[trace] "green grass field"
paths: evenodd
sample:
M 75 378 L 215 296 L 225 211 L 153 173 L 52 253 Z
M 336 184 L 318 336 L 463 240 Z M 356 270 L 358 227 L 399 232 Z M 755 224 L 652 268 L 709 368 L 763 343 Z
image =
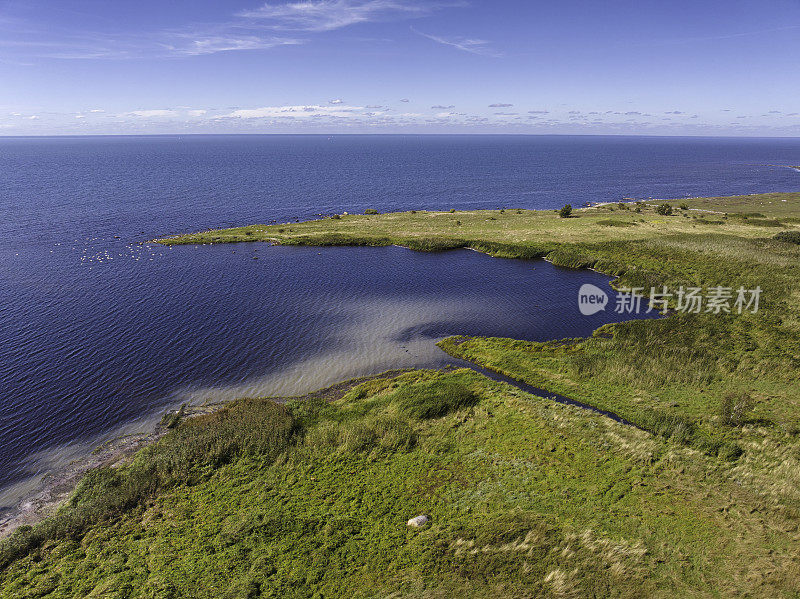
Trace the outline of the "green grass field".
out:
M 533 396 L 470 371 L 415 371 L 371 380 L 333 395 L 334 401 L 294 401 L 284 406 L 267 399 L 242 400 L 212 414 L 185 421 L 123 468 L 94 470 L 59 513 L 31 529 L 22 529 L 0 546 L 0 595 L 8 597 L 800 597 L 800 193 L 603 206 L 573 211 L 573 218 L 526 210 L 348 215 L 304 223 L 218 230 L 160 240 L 164 244 L 254 241 L 315 245 L 399 245 L 430 251 L 468 247 L 506 258 L 544 258 L 565 267 L 590 267 L 618 277 L 615 286 L 761 286 L 762 298 L 758 314 L 673 314 L 666 318 L 605 326 L 591 338 L 535 343 L 509 339 L 454 337 L 439 342 L 446 352 L 542 388 L 619 414 L 640 428 L 617 424 L 609 418 Z M 409 529 L 405 521 L 421 513 L 432 517 L 427 528 Z M 674 214 L 656 212 L 666 202 Z
M 731 596 L 740 592 L 758 596 L 793 596 L 800 592 L 795 514 L 776 509 L 755 490 L 735 482 L 731 465 L 601 416 L 529 395 L 465 369 L 449 372 L 419 371 L 362 384 L 333 403 L 295 403 L 287 409 L 264 399 L 241 402 L 202 420 L 188 421 L 125 469 L 91 476 L 41 543 L 21 549 L 0 576 L 0 588 L 6 597 L 402 597 L 550 597 Z M 419 514 L 430 515 L 430 526 L 410 529 L 405 521 Z

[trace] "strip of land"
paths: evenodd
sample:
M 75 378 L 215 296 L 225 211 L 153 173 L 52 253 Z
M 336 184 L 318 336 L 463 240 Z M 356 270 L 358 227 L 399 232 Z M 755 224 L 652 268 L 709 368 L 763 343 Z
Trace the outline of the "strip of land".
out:
M 276 403 L 269 399 L 244 399 L 212 414 L 180 423 L 126 466 L 93 470 L 60 512 L 33 528 L 23 528 L 0 547 L 0 596 L 314 596 L 617 597 L 798 596 L 800 584 L 800 193 L 630 203 L 575 210 L 572 217 L 522 210 L 345 215 L 303 223 L 239 227 L 162 239 L 165 244 L 261 241 L 291 245 L 402 245 L 423 251 L 468 247 L 506 258 L 545 258 L 563 267 L 590 267 L 618 277 L 616 287 L 726 286 L 763 289 L 758 313 L 675 313 L 666 318 L 607 325 L 590 338 L 536 343 L 511 339 L 452 337 L 439 344 L 448 353 L 535 386 L 616 413 L 640 428 L 531 395 L 468 370 L 408 372 L 360 384 L 327 401 Z M 405 521 L 423 513 L 430 521 L 423 529 L 409 528 Z

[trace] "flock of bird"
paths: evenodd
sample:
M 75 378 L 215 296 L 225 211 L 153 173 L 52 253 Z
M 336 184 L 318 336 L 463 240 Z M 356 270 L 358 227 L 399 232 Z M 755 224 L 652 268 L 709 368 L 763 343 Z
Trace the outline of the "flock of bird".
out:
M 142 242 L 127 243 L 120 248 L 108 247 L 102 238 L 96 237 L 85 240 L 88 242 L 83 248 L 73 247 L 73 250 L 80 252 L 80 262 L 83 264 L 103 264 L 118 259 L 124 259 L 152 261 L 156 258 L 164 255 L 165 248 Z M 93 242 L 99 242 L 107 246 L 102 249 L 95 251 Z

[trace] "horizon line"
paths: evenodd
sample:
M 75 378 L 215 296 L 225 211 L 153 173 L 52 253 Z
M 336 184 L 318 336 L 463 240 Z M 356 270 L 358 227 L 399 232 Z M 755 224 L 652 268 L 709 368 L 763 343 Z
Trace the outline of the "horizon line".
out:
M 56 134 L 0 135 L 0 139 L 34 139 L 57 138 L 97 138 L 120 137 L 224 137 L 235 136 L 240 137 L 273 136 L 320 137 L 345 136 L 369 136 L 373 137 L 388 136 L 439 136 L 456 137 L 477 136 L 532 137 L 630 137 L 653 138 L 687 138 L 710 139 L 800 139 L 800 135 L 703 135 L 681 134 L 611 133 L 522 133 L 500 132 L 464 133 L 342 133 L 325 133 L 320 133 L 109 133 L 87 134 Z

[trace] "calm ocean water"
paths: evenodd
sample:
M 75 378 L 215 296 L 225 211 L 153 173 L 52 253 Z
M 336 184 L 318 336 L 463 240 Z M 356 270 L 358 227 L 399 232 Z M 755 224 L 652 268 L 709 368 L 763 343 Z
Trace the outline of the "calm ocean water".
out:
M 31 476 L 55 467 L 111 435 L 147 426 L 165 409 L 181 402 L 223 399 L 246 394 L 295 394 L 348 377 L 403 366 L 437 366 L 448 360 L 433 344 L 434 338 L 457 333 L 510 336 L 538 340 L 587 334 L 614 315 L 579 316 L 575 300 L 578 287 L 587 281 L 608 289 L 608 279 L 592 272 L 563 271 L 543 262 L 504 261 L 467 251 L 423 255 L 398 248 L 287 248 L 253 245 L 159 248 L 138 242 L 169 233 L 256 222 L 287 222 L 342 211 L 513 207 L 552 208 L 585 202 L 799 190 L 800 172 L 773 165 L 800 164 L 800 140 L 583 137 L 396 136 L 200 136 L 194 137 L 0 138 L 0 489 L 0 506 L 17 501 Z

